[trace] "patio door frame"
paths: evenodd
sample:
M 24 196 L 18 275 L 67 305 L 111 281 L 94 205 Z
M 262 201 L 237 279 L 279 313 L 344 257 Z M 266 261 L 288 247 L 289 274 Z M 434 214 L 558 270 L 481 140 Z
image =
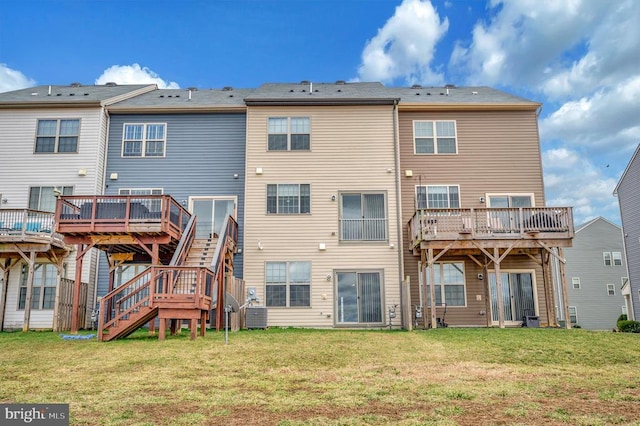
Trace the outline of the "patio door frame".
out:
M 533 304 L 534 304 L 534 312 L 528 314 L 534 316 L 539 316 L 539 306 L 537 290 L 536 275 L 536 271 L 533 269 L 500 269 L 501 274 L 508 274 L 509 276 L 512 274 L 528 274 L 531 276 Z M 510 307 L 512 314 L 512 320 L 507 320 L 505 315 L 505 326 L 519 326 L 522 322 L 522 317 L 513 318 L 515 311 L 515 302 L 513 294 L 513 284 L 509 280 L 510 302 Z M 495 326 L 500 325 L 498 320 L 493 321 L 494 315 L 493 309 L 494 303 L 494 297 L 498 296 L 491 291 L 491 276 L 495 276 L 495 270 L 493 269 L 488 270 L 487 284 L 490 294 L 490 298 L 491 318 L 491 324 Z M 504 290 L 503 292 L 503 299 L 504 297 Z
M 233 215 L 234 219 L 237 219 L 238 197 L 234 195 L 230 196 L 189 196 L 189 212 L 194 213 L 194 206 L 195 202 L 200 201 L 205 201 L 210 200 L 212 203 L 212 216 L 211 220 L 212 225 L 210 230 L 212 235 L 214 233 L 215 217 L 215 201 L 233 201 L 234 205 L 233 211 Z M 198 231 L 198 224 L 196 224 L 196 231 Z
M 334 325 L 338 327 L 352 327 L 383 326 L 385 323 L 385 313 L 384 309 L 385 303 L 384 270 L 368 269 L 342 269 L 340 270 L 334 270 L 333 274 L 335 299 L 334 302 Z M 378 307 L 380 321 L 370 322 L 360 321 L 362 305 L 360 303 L 363 297 L 361 294 L 362 286 L 361 288 L 360 276 L 363 274 L 377 274 L 379 280 L 378 284 L 380 302 Z M 356 274 L 356 297 L 355 306 L 358 317 L 356 321 L 340 321 L 344 311 L 344 300 L 341 300 L 339 288 L 339 274 Z

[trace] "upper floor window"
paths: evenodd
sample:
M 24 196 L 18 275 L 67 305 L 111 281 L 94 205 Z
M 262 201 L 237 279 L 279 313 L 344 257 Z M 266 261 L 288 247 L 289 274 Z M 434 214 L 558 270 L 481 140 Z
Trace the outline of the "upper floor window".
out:
M 459 185 L 433 185 L 429 186 L 416 186 L 416 200 L 418 209 L 431 208 L 460 208 L 460 200 Z
M 340 196 L 341 203 L 340 234 L 340 241 L 383 241 L 387 240 L 386 194 L 382 193 L 345 193 Z
M 534 207 L 534 198 L 533 194 L 487 194 L 487 199 L 488 207 L 493 208 L 517 208 L 524 207 L 522 208 L 530 207 Z
M 267 184 L 267 213 L 274 214 L 295 214 L 310 213 L 310 184 Z
M 612 258 L 614 267 L 615 266 L 621 266 L 622 264 L 622 253 L 620 252 L 612 252 Z
M 572 277 L 572 285 L 573 289 L 580 289 L 581 287 L 581 281 L 579 277 Z
M 138 124 L 124 124 L 123 138 L 122 157 L 161 157 L 165 156 L 166 128 L 166 124 L 158 123 L 142 123 Z
M 273 117 L 268 119 L 268 151 L 287 151 L 310 150 L 310 119 L 307 117 Z
M 414 148 L 416 154 L 457 154 L 456 121 L 414 121 Z
M 605 267 L 606 266 L 611 266 L 612 264 L 612 257 L 611 252 L 603 252 L 603 258 Z
M 51 120 L 38 120 L 35 150 L 36 153 L 74 153 L 78 152 L 79 123 L 80 119 L 55 119 Z
M 47 187 L 30 187 L 28 207 L 30 209 L 51 212 L 55 212 L 56 200 L 56 187 L 59 192 L 60 190 L 60 195 L 73 195 L 73 186 L 65 186 L 57 187 L 49 186 Z
M 311 262 L 266 262 L 266 306 L 277 307 L 310 307 Z

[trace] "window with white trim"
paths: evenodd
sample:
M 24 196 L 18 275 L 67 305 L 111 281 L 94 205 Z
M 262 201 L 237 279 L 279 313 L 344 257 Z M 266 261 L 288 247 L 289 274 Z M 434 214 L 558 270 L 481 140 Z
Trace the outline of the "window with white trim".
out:
M 579 277 L 572 277 L 572 285 L 573 289 L 580 289 L 581 287 L 581 282 Z
M 622 253 L 620 252 L 612 252 L 612 258 L 614 267 L 615 266 L 621 266 L 622 264 Z
M 615 285 L 613 284 L 607 284 L 607 294 L 610 296 L 614 296 L 615 294 Z
M 447 307 L 455 306 L 462 307 L 466 306 L 466 285 L 464 267 L 464 262 L 437 262 L 433 265 L 436 285 L 435 287 L 436 299 L 436 306 L 443 306 L 445 303 Z M 427 307 L 430 306 L 431 300 L 430 293 L 430 273 L 427 269 L 427 278 L 426 295 Z M 421 290 L 424 286 L 422 265 L 419 262 L 419 281 Z
M 414 149 L 416 154 L 457 154 L 456 121 L 414 121 Z
M 431 208 L 460 208 L 460 191 L 458 185 L 427 185 L 423 186 L 416 186 L 416 203 L 418 209 Z
M 310 150 L 310 117 L 270 117 L 268 120 L 268 151 L 306 151 Z
M 166 128 L 166 123 L 132 123 L 130 124 L 124 124 L 123 134 L 122 157 L 161 157 L 165 156 Z
M 340 241 L 387 241 L 387 218 L 386 193 L 361 193 L 340 193 Z
M 299 214 L 310 213 L 310 184 L 267 184 L 267 214 Z
M 163 195 L 163 188 L 119 188 L 119 195 L 139 195 L 143 196 L 148 195 Z M 152 199 L 140 200 L 141 203 L 146 206 L 149 212 L 162 212 L 162 199 L 158 198 L 159 199 Z
M 603 257 L 604 265 L 607 266 L 612 266 L 612 257 L 611 252 L 603 252 Z
M 577 307 L 573 306 L 569 306 L 569 316 L 571 324 L 575 325 L 576 323 L 577 325 Z
M 79 126 L 81 120 L 77 119 L 42 119 L 37 121 L 37 127 L 35 149 L 35 153 L 78 153 L 78 148 Z
M 292 261 L 290 262 L 266 262 L 265 285 L 266 283 L 266 306 L 273 307 L 311 307 L 310 300 L 311 266 L 311 262 L 306 262 Z
M 31 309 L 36 310 L 41 310 L 54 309 L 57 280 L 57 268 L 52 264 L 35 263 L 34 267 L 33 276 L 33 286 L 31 296 Z M 18 303 L 18 309 L 21 310 L 25 309 L 26 303 L 28 272 L 28 266 L 24 264 L 21 271 L 19 296 Z
M 30 187 L 29 192 L 29 197 L 28 208 L 30 209 L 51 212 L 55 211 L 57 197 L 54 192 L 56 188 L 59 190 L 61 195 L 73 195 L 73 186 L 48 186 L 46 187 Z

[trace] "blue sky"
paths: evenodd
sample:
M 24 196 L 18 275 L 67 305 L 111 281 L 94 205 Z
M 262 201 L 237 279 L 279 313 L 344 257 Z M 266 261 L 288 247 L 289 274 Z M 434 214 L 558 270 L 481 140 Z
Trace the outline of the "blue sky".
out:
M 619 224 L 618 204 L 612 192 L 640 140 L 640 1 L 634 0 L 283 0 L 223 1 L 113 0 L 1 0 L 0 5 L 0 92 L 42 84 L 101 84 L 111 80 L 121 83 L 157 83 L 159 87 L 248 88 L 267 82 L 330 81 L 380 81 L 389 86 L 454 84 L 491 86 L 544 104 L 539 120 L 547 205 L 573 206 L 577 224 L 600 215 Z

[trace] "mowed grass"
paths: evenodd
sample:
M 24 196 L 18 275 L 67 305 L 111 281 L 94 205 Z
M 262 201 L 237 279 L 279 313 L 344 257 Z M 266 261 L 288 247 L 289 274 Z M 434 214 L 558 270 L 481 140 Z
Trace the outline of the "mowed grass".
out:
M 640 424 L 640 335 L 579 330 L 541 329 L 442 329 L 409 332 L 290 329 L 274 329 L 231 332 L 228 345 L 224 345 L 224 333 L 208 332 L 206 337 L 190 342 L 187 331 L 161 342 L 141 330 L 125 340 L 103 343 L 92 340 L 65 340 L 52 332 L 0 333 L 0 402 L 70 403 L 71 424 L 92 425 L 398 425 L 511 425 L 570 424 L 587 425 Z

